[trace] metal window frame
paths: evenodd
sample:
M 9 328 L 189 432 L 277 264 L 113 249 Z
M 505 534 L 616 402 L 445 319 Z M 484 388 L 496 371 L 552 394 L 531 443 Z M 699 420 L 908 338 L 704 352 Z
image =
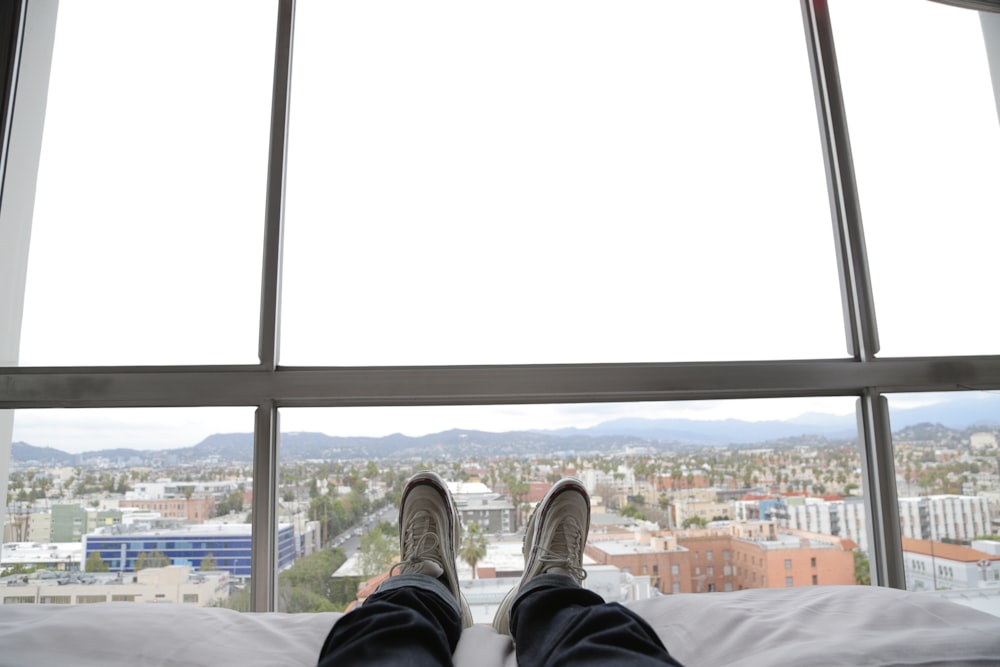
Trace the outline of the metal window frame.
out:
M 255 406 L 252 598 L 254 612 L 276 609 L 276 499 L 279 409 L 285 407 L 372 406 L 426 406 L 658 401 L 826 396 L 856 396 L 873 561 L 873 585 L 904 587 L 886 393 L 1000 389 L 1000 355 L 876 359 L 878 337 L 847 125 L 840 90 L 832 32 L 825 0 L 800 0 L 827 177 L 844 312 L 848 358 L 740 362 L 349 367 L 285 367 L 278 364 L 280 288 L 285 166 L 291 77 L 295 0 L 279 0 L 278 7 L 262 272 L 259 364 L 248 365 L 133 367 L 0 367 L 0 416 L 18 408 Z M 18 95 L 13 98 L 14 130 L 3 133 L 4 166 L 11 137 L 22 131 L 16 121 L 44 111 L 44 96 Z M 33 68 L 48 68 L 19 51 L 21 71 L 15 67 L 15 84 L 25 85 Z M 21 0 L 21 7 L 51 9 L 38 20 L 54 22 L 57 0 Z M 8 224 L 14 199 L 0 192 L 0 222 Z M 37 154 L 34 164 L 19 162 L 17 169 L 37 173 Z M 6 485 L 6 460 L 0 464 L 1 484 Z M 51 59 L 51 41 L 39 49 Z M 20 221 L 30 232 L 30 216 Z

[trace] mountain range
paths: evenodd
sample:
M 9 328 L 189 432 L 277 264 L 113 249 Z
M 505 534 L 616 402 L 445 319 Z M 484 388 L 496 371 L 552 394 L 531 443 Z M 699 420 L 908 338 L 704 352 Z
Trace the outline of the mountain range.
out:
M 853 415 L 842 416 L 820 413 L 806 413 L 793 419 L 760 421 L 737 420 L 649 419 L 629 418 L 610 420 L 585 429 L 573 428 L 552 430 L 493 432 L 455 429 L 417 437 L 395 434 L 379 437 L 342 437 L 313 432 L 281 433 L 279 456 L 280 460 L 432 457 L 457 453 L 478 456 L 604 452 L 617 451 L 629 447 L 657 450 L 676 450 L 709 446 L 742 446 L 777 442 L 849 442 L 856 438 L 856 421 Z M 117 461 L 161 461 L 169 463 L 186 463 L 217 456 L 220 461 L 252 461 L 253 437 L 251 433 L 212 434 L 195 446 L 154 451 L 119 448 L 72 454 L 53 448 L 15 442 L 12 447 L 12 461 L 23 463 L 34 461 L 52 464 L 72 465 L 98 457 Z M 943 402 L 921 407 L 893 407 L 891 415 L 893 432 L 919 424 L 935 424 L 950 430 L 1000 427 L 1000 395 L 983 392 L 963 393 Z

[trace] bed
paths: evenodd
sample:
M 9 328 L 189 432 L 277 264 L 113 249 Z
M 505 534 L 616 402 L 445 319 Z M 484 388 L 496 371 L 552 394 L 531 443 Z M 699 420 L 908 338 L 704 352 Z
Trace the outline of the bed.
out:
M 845 586 L 747 590 L 729 593 L 671 595 L 628 603 L 654 626 L 670 651 L 688 667 L 841 666 L 1000 666 L 1000 617 L 932 595 L 881 588 Z M 0 665 L 13 667 L 59 665 L 115 667 L 120 666 L 313 666 L 322 641 L 339 614 L 240 613 L 224 609 L 164 604 L 105 603 L 86 605 L 0 605 Z M 511 641 L 485 624 L 466 629 L 455 655 L 456 665 L 474 667 L 516 667 Z

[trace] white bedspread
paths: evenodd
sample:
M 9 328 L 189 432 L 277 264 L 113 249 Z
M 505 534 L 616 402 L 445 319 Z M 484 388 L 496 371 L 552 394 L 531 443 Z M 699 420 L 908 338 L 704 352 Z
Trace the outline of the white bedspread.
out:
M 729 593 L 673 595 L 630 604 L 655 627 L 669 650 L 688 667 L 811 667 L 939 666 L 1000 667 L 1000 618 L 932 596 L 868 587 L 812 587 L 804 588 L 751 590 Z M 108 603 L 78 606 L 44 605 L 0 605 L 0 663 L 3 667 L 54 666 L 96 667 L 299 666 L 314 666 L 320 645 L 339 614 L 242 614 L 228 610 L 164 604 Z M 454 658 L 460 667 L 516 667 L 511 642 L 483 624 L 465 631 Z

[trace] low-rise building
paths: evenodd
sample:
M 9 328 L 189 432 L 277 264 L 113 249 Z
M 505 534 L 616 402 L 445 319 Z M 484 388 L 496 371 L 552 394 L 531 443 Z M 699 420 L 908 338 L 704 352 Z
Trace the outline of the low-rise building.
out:
M 134 508 L 139 510 L 158 513 L 161 517 L 180 519 L 192 524 L 199 524 L 215 516 L 215 510 L 216 502 L 214 497 L 198 497 L 186 498 L 141 499 L 124 499 L 119 502 L 119 508 Z
M 60 571 L 69 571 L 81 569 L 83 548 L 81 542 L 48 543 L 44 542 L 12 542 L 3 544 L 2 553 L 0 557 L 0 569 L 19 566 L 23 568 L 40 570 L 45 569 Z
M 145 569 L 135 574 L 123 575 L 108 573 L 68 573 L 58 574 L 51 572 L 0 578 L 0 604 L 84 604 L 104 602 L 143 602 L 188 604 L 198 606 L 207 606 L 229 597 L 229 572 L 221 571 L 192 573 L 191 568 L 185 565 Z
M 902 541 L 905 579 L 907 590 L 922 591 L 965 589 L 985 587 L 1000 587 L 1000 542 L 981 540 L 972 541 L 971 546 L 965 546 L 928 540 L 920 540 L 904 537 Z
M 200 570 L 205 560 L 215 561 L 212 569 L 223 570 L 240 579 L 249 579 L 251 564 L 251 524 L 217 524 L 213 525 L 195 525 L 163 530 L 123 529 L 84 535 L 84 561 L 96 553 L 112 572 L 135 572 L 137 560 L 152 559 L 161 553 L 173 565 L 186 565 Z M 289 524 L 279 524 L 278 541 L 278 568 L 283 569 L 291 566 L 295 559 L 296 549 L 293 527 Z

